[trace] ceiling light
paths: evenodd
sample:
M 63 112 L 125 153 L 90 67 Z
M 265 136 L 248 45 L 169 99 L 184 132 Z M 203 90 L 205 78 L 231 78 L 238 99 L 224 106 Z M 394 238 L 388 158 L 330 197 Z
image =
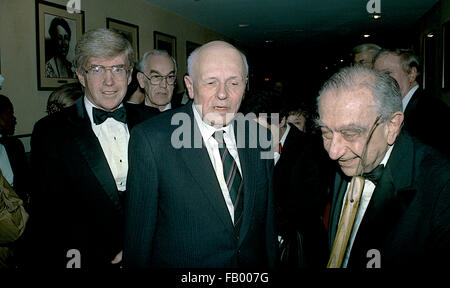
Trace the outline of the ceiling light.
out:
M 239 29 L 240 28 L 244 28 L 249 26 L 249 24 L 238 24 Z
M 432 33 L 428 33 L 427 36 L 429 38 L 433 38 L 434 37 L 434 33 L 430 32 Z
M 274 41 L 272 40 L 265 40 L 265 43 L 272 43 Z
M 363 37 L 365 38 L 369 38 L 370 36 L 370 34 L 364 34 Z
M 381 14 L 377 13 L 373 13 L 375 14 L 372 14 L 373 19 L 380 19 L 381 18 Z

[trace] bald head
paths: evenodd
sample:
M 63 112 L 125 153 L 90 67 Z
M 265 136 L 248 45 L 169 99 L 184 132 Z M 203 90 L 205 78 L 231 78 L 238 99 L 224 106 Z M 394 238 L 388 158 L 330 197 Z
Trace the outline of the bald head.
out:
M 188 67 L 189 75 L 184 78 L 189 97 L 193 100 L 196 108 L 203 121 L 209 125 L 216 126 L 225 126 L 233 119 L 240 106 L 246 88 L 248 66 L 244 55 L 231 44 L 221 41 L 213 41 L 202 46 L 195 50 L 190 56 L 188 60 Z
M 242 70 L 244 71 L 243 78 L 247 78 L 248 72 L 248 64 L 245 55 L 232 45 L 224 41 L 213 41 L 203 45 L 192 52 L 188 59 L 188 73 L 193 79 L 195 76 L 197 67 L 202 66 L 200 62 L 208 61 L 215 57 L 222 59 L 228 59 L 232 58 L 242 65 Z

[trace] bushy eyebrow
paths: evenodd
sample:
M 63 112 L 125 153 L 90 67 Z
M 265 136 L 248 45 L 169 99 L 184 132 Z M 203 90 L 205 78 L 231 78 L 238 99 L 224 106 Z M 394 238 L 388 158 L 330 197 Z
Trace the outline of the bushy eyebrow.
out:
M 354 124 L 351 124 L 344 126 L 337 129 L 337 130 L 339 133 L 348 132 L 356 132 L 360 134 L 365 132 L 366 130 L 367 132 L 367 128 L 359 125 Z
M 347 132 L 352 132 L 363 133 L 367 131 L 367 128 L 360 125 L 354 124 L 350 124 L 343 126 L 336 129 L 336 131 L 340 133 Z M 333 129 L 331 129 L 319 119 L 315 119 L 315 125 L 319 128 L 323 128 L 331 131 Z

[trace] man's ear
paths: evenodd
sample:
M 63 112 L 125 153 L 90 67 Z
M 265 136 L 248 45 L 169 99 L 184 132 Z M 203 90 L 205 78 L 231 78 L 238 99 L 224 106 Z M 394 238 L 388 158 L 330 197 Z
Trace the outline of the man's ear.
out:
M 142 89 L 145 89 L 144 81 L 145 81 L 144 77 L 145 77 L 142 72 L 138 71 L 140 72 L 136 72 L 138 73 L 136 74 L 139 85 Z
M 395 143 L 396 139 L 400 132 L 403 124 L 404 116 L 403 112 L 397 111 L 391 117 L 387 122 L 386 125 L 387 141 L 389 145 L 393 145 Z
M 286 126 L 287 121 L 287 117 L 285 116 L 284 116 L 283 117 L 280 121 L 279 127 L 281 128 L 282 127 Z
M 128 85 L 131 83 L 132 79 L 133 68 L 131 68 L 131 71 L 130 69 L 129 74 L 127 84 Z
M 188 91 L 188 95 L 190 99 L 194 99 L 193 86 L 193 82 L 191 77 L 187 75 L 185 77 L 184 75 L 184 80 L 186 88 Z
M 85 77 L 84 79 L 85 74 L 83 73 L 81 73 L 77 71 L 76 74 L 80 83 L 83 87 L 86 87 L 85 82 Z
M 411 83 L 415 81 L 416 81 L 417 76 L 418 72 L 416 67 L 412 67 L 409 74 L 408 73 L 408 78 L 410 82 Z

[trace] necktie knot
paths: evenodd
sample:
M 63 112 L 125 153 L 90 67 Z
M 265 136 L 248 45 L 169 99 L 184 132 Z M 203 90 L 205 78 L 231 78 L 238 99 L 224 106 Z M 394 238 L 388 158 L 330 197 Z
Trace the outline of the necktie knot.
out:
M 224 132 L 223 130 L 219 130 L 215 132 L 214 132 L 213 136 L 218 143 L 218 147 L 220 148 L 224 148 L 225 147 L 224 138 Z
M 365 173 L 362 175 L 365 179 L 369 180 L 375 184 L 376 186 L 383 173 L 384 169 L 384 165 L 380 164 L 372 171 L 371 172 Z
M 105 111 L 94 107 L 93 110 L 93 119 L 95 124 L 98 125 L 104 122 L 108 118 L 110 117 L 120 122 L 125 123 L 126 123 L 126 111 L 124 107 L 124 106 L 121 107 L 111 112 Z

